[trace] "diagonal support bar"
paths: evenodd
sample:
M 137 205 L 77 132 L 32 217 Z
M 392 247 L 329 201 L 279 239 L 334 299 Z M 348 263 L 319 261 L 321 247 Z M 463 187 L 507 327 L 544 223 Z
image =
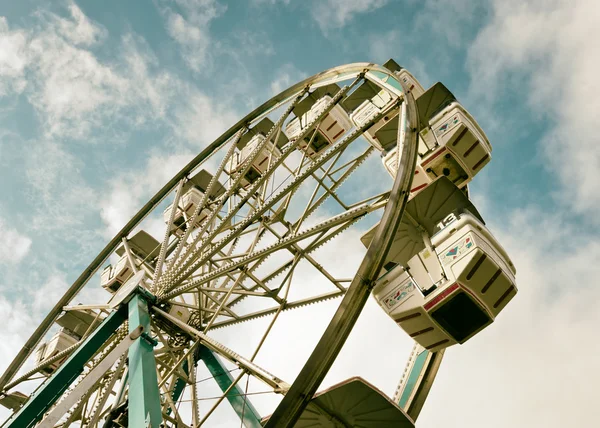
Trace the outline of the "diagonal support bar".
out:
M 248 399 L 244 398 L 244 394 L 240 387 L 236 384 L 232 389 L 231 386 L 234 380 L 230 373 L 221 363 L 211 350 L 206 347 L 201 345 L 198 349 L 198 357 L 203 361 L 220 388 L 224 393 L 228 391 L 226 397 L 229 402 L 246 428 L 262 428 L 260 415 Z
M 393 400 L 403 410 L 415 421 L 416 421 L 429 393 L 438 371 L 445 351 L 432 352 L 419 345 L 416 342 Z
M 51 428 L 55 426 L 67 411 L 77 404 L 77 403 L 85 394 L 89 394 L 93 390 L 93 386 L 99 381 L 134 341 L 139 337 L 143 329 L 139 327 L 131 332 L 129 336 L 125 337 L 109 354 L 105 356 L 99 364 L 72 390 L 66 398 L 59 402 L 55 408 L 47 415 L 37 428 Z
M 179 327 L 193 337 L 200 340 L 202 344 L 217 352 L 222 356 L 233 363 L 241 367 L 248 372 L 271 387 L 277 392 L 286 392 L 289 388 L 289 384 L 273 375 L 253 362 L 241 356 L 212 338 L 186 324 L 169 314 L 154 306 L 152 311 L 156 314 Z
M 129 427 L 148 427 L 157 428 L 161 427 L 162 417 L 161 406 L 153 347 L 147 333 L 151 331 L 150 320 L 147 300 L 140 293 L 135 293 L 128 304 L 130 329 L 134 326 L 141 325 L 146 333 L 140 337 L 130 346 L 128 355 L 129 363 Z
M 126 308 L 121 308 L 108 316 L 100 325 L 65 362 L 59 368 L 50 378 L 46 380 L 39 390 L 31 396 L 24 406 L 5 423 L 5 428 L 28 428 L 34 426 L 82 372 L 85 364 L 89 361 L 112 334 L 122 325 L 126 317 Z

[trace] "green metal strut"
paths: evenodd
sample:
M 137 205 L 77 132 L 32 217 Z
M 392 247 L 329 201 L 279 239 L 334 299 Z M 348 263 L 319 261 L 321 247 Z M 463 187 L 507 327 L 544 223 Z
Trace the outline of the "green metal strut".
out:
M 246 428 L 262 428 L 260 415 L 244 394 L 237 384 L 229 392 L 226 397 Z M 227 391 L 233 383 L 233 378 L 230 373 L 221 363 L 211 350 L 200 344 L 197 355 L 205 364 L 211 374 L 223 392 Z
M 111 335 L 122 325 L 126 318 L 126 311 L 124 305 L 116 311 L 109 315 L 99 326 L 67 360 L 44 383 L 29 399 L 18 412 L 13 415 L 5 424 L 5 428 L 28 428 L 34 426 L 53 405 L 78 376 L 82 373 L 85 365 L 95 354 Z M 138 323 L 133 325 L 137 327 Z
M 162 415 L 155 360 L 153 349 L 155 342 L 147 335 L 150 330 L 150 318 L 148 310 L 148 301 L 139 292 L 134 294 L 128 304 L 129 310 L 129 323 L 130 329 L 139 325 L 143 326 L 144 332 L 130 347 L 128 352 L 129 366 L 128 424 L 132 427 L 145 427 L 160 428 L 162 420 Z

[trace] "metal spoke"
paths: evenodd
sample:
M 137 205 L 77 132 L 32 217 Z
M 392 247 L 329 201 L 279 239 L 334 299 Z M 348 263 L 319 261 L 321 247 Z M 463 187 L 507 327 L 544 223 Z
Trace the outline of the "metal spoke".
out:
M 162 245 L 161 244 L 160 251 L 158 261 L 156 267 L 155 273 L 153 279 L 153 283 L 156 284 L 160 278 L 162 272 L 162 268 L 166 254 L 169 238 L 171 234 L 171 231 L 177 209 L 179 207 L 179 203 L 184 182 L 185 181 L 181 180 L 178 185 L 176 191 L 175 196 L 170 213 L 169 219 L 167 223 Z M 184 213 L 185 211 L 184 209 L 180 210 Z M 192 220 L 192 224 L 195 219 L 194 217 Z
M 160 297 L 164 300 L 174 297 L 215 278 L 225 272 L 237 267 L 242 266 L 261 257 L 263 255 L 305 239 L 318 233 L 325 229 L 353 220 L 357 217 L 385 206 L 385 202 L 381 202 L 374 204 L 356 208 L 326 221 L 305 231 L 282 239 L 277 243 L 246 256 L 240 260 L 231 263 L 222 268 L 213 271 L 190 283 Z
M 217 353 L 218 353 L 235 364 L 239 365 L 259 379 L 278 391 L 285 391 L 289 388 L 289 384 L 274 376 L 267 371 L 231 350 L 205 334 L 185 324 L 163 311 L 155 307 L 154 312 L 162 317 L 176 325 L 194 337 L 201 340 L 201 343 Z
M 323 118 L 347 92 L 352 87 L 362 79 L 362 75 L 349 86 L 343 88 L 335 95 L 331 101 L 319 116 L 310 123 L 297 139 L 291 142 L 281 155 L 261 177 L 257 182 L 253 184 L 247 194 L 238 203 L 234 209 L 225 217 L 224 222 L 228 221 L 261 185 L 266 180 L 272 175 L 274 171 L 291 151 L 295 150 L 304 136 L 310 132 L 313 126 Z M 241 230 L 253 222 L 268 209 L 268 206 L 264 206 L 252 216 L 247 217 L 226 237 L 215 245 L 216 249 L 210 249 L 208 257 L 211 257 L 214 253 L 222 248 L 234 237 L 237 230 Z M 206 261 L 206 258 L 201 256 L 198 262 L 184 264 L 180 270 L 176 273 L 172 284 L 164 287 L 165 292 L 173 288 L 180 283 L 196 269 L 200 265 Z M 216 235 L 219 230 L 217 230 L 208 235 L 203 242 L 210 242 Z M 272 197 L 273 200 L 271 204 L 285 196 L 286 191 L 281 191 L 277 197 Z M 321 156 L 324 161 L 328 160 L 333 154 L 329 156 Z M 290 182 L 285 188 L 288 192 L 292 187 Z M 348 145 L 352 140 L 348 139 L 348 141 L 344 140 Z M 297 176 L 294 183 L 299 181 Z M 318 167 L 314 167 L 312 172 Z

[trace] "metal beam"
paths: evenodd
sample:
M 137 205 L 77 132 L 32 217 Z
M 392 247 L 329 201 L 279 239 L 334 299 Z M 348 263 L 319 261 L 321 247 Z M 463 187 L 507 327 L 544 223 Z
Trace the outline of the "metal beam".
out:
M 153 312 L 170 322 L 197 339 L 200 339 L 201 343 L 243 369 L 251 374 L 271 387 L 277 392 L 286 392 L 289 388 L 289 384 L 275 376 L 248 359 L 236 353 L 214 339 L 186 324 L 155 306 L 153 306 Z
M 260 416 L 258 412 L 248 399 L 244 397 L 244 393 L 241 388 L 236 384 L 232 389 L 231 386 L 234 380 L 230 373 L 221 363 L 211 350 L 206 347 L 201 345 L 198 349 L 198 356 L 205 364 L 215 381 L 224 393 L 229 390 L 226 397 L 234 410 L 246 428 L 262 428 Z
M 430 352 L 416 342 L 393 400 L 403 410 L 416 422 L 419 415 L 429 393 L 438 371 L 443 357 L 445 349 L 437 352 Z
M 141 325 L 146 333 L 141 336 L 130 346 L 128 355 L 129 363 L 129 399 L 128 408 L 129 426 L 136 427 L 148 427 L 157 428 L 161 426 L 162 418 L 161 406 L 153 347 L 147 332 L 151 331 L 150 319 L 147 300 L 139 293 L 135 293 L 128 304 L 129 310 L 129 324 L 130 328 Z
M 36 424 L 79 375 L 83 372 L 84 366 L 89 360 L 124 321 L 126 316 L 126 311 L 123 307 L 108 316 L 100 325 L 58 369 L 30 398 L 21 409 L 10 418 L 5 424 L 5 428 L 29 428 Z
M 161 299 L 165 300 L 176 296 L 197 287 L 207 283 L 212 280 L 224 275 L 235 268 L 245 266 L 251 262 L 257 260 L 266 255 L 332 228 L 332 227 L 350 222 L 359 217 L 381 208 L 384 202 L 375 202 L 375 203 L 357 207 L 332 217 L 302 232 L 284 237 L 265 248 L 260 249 L 246 255 L 235 261 L 212 270 L 187 284 L 176 289 L 162 296 Z
M 57 405 L 42 421 L 37 428 L 51 428 L 55 426 L 64 414 L 78 402 L 88 391 L 93 390 L 93 386 L 98 382 L 129 347 L 142 333 L 143 329 L 141 327 L 137 327 L 116 346 L 88 375 L 70 392 L 66 398 L 61 401 Z M 100 411 L 103 404 L 99 404 L 100 408 L 97 410 Z M 107 385 L 106 388 L 111 387 L 113 385 Z M 95 426 L 91 422 L 89 426 Z
M 116 383 L 119 379 L 124 369 L 126 361 L 126 357 L 122 355 L 116 367 L 103 388 L 103 392 L 98 402 L 95 407 L 95 410 L 89 418 L 88 427 L 97 427 L 101 417 L 104 412 L 104 407 L 113 392 L 113 389 Z M 129 339 L 133 340 L 137 338 L 130 334 Z M 140 328 L 140 335 L 141 333 L 141 326 Z M 109 408 L 105 410 L 111 410 Z

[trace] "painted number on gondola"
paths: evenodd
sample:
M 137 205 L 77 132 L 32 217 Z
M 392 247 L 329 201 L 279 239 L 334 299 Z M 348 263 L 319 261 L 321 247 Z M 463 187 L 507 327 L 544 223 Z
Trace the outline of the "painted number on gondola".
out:
M 439 230 L 442 230 L 457 219 L 454 213 L 452 213 L 447 216 L 440 222 L 436 225 Z

